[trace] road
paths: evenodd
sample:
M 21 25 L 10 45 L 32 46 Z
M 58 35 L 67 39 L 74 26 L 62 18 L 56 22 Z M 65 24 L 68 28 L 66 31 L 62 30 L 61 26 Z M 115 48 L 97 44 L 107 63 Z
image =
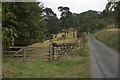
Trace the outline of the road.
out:
M 93 35 L 89 35 L 91 36 L 88 36 L 88 44 L 90 48 L 90 67 L 89 71 L 90 69 L 90 74 L 91 78 L 118 78 L 118 53 L 112 49 L 108 47 L 104 44 L 94 38 Z

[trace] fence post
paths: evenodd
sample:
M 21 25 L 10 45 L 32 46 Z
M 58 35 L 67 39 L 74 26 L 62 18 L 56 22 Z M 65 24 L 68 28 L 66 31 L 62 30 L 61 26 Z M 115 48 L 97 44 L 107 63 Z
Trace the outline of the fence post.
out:
M 50 61 L 52 61 L 54 57 L 54 47 L 52 43 L 49 45 L 49 53 Z
M 25 62 L 26 55 L 25 54 L 25 48 L 23 48 L 23 62 Z

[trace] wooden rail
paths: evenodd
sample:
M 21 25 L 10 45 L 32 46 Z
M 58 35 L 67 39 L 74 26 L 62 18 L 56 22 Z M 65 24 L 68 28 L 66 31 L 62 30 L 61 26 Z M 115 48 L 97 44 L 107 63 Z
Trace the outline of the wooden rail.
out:
M 8 48 L 25 48 L 25 46 L 11 46 Z
M 24 57 L 24 55 L 22 55 L 25 54 L 24 51 L 25 47 L 17 46 L 13 46 L 9 47 L 9 49 L 13 48 L 14 49 L 20 49 L 17 51 L 6 51 L 4 52 L 8 55 L 4 55 L 11 58 L 16 57 Z M 19 54 L 20 53 L 24 53 L 22 54 Z M 24 58 L 23 61 L 25 60 Z M 11 53 L 13 54 L 10 54 Z
M 11 48 L 10 46 L 8 50 L 12 50 L 10 51 L 5 51 L 5 53 L 8 53 L 4 55 L 10 58 L 17 57 L 21 57 L 20 60 L 22 59 L 24 61 L 32 61 L 30 59 L 37 55 L 38 54 L 34 54 L 30 52 L 29 51 L 29 50 L 33 50 L 36 49 L 41 51 L 39 52 L 43 52 L 45 48 L 45 53 L 47 51 L 48 54 L 50 52 L 46 50 L 46 47 L 36 47 L 26 46 L 28 47 L 24 46 L 11 46 Z M 48 50 L 49 50 L 49 49 L 48 48 Z M 15 50 L 17 51 L 14 51 Z M 27 55 L 27 53 L 28 53 L 28 54 Z
M 5 53 L 16 53 L 18 51 L 5 51 Z

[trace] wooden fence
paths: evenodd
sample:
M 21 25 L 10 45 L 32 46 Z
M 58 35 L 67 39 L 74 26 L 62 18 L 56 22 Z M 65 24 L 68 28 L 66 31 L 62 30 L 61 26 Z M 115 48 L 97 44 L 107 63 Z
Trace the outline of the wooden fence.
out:
M 49 47 L 49 54 L 46 55 L 46 57 L 45 61 L 49 62 L 53 61 L 58 60 L 63 56 L 65 55 L 67 51 L 70 51 L 80 46 L 79 45 L 78 43 L 65 43 L 59 44 L 55 43 L 51 43 Z
M 82 41 L 82 43 L 86 44 L 85 40 L 86 42 L 86 40 L 83 39 L 85 38 L 81 39 L 81 41 L 79 39 L 74 43 L 64 43 L 60 44 L 56 43 L 52 43 L 48 46 L 50 47 L 45 48 L 47 47 L 28 47 L 24 46 L 20 47 L 22 46 L 17 46 L 11 47 L 7 50 L 9 51 L 5 51 L 5 56 L 12 57 L 10 58 L 16 57 L 20 57 L 22 61 L 30 61 L 37 58 L 35 57 L 38 57 L 38 61 L 40 59 L 46 60 L 45 61 L 49 62 L 57 60 L 61 60 L 59 59 L 66 54 L 66 52 L 70 51 L 77 48 L 81 46 L 80 42 L 81 43 Z
M 43 47 L 25 47 L 15 46 L 11 46 L 13 47 L 8 47 L 10 48 L 6 51 L 5 52 L 4 56 L 10 58 L 18 58 L 15 60 L 25 61 L 29 61 L 36 60 L 36 56 L 38 59 L 43 59 L 44 55 L 49 53 L 49 48 Z
M 88 45 L 87 44 L 87 35 L 86 33 L 82 33 L 81 38 L 77 39 L 76 42 L 72 43 L 64 43 L 60 44 L 56 43 L 52 43 L 48 46 L 50 47 L 45 48 L 47 47 L 34 47 L 18 46 L 13 46 L 8 49 L 8 51 L 5 51 L 5 52 L 4 56 L 11 57 L 11 58 L 18 57 L 16 58 L 20 57 L 22 61 L 29 61 L 33 59 L 36 59 L 37 56 L 39 61 L 39 59 L 44 59 L 45 61 L 50 62 L 55 60 L 59 60 L 61 57 L 65 55 L 67 51 L 71 51 L 71 50 L 84 46 Z

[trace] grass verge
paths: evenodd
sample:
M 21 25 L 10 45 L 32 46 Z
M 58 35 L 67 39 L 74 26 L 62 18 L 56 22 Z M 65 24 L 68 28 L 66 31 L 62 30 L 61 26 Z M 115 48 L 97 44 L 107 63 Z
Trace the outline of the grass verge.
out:
M 119 33 L 120 31 L 119 29 L 113 29 L 115 28 L 111 29 L 107 29 L 101 30 L 97 32 L 96 31 L 95 38 L 101 41 L 107 45 L 108 46 L 114 49 L 119 52 L 120 50 L 120 48 L 118 44 L 120 43 L 120 40 L 118 40 L 118 37 L 120 37 Z
M 3 65 L 4 74 L 7 74 L 5 75 L 8 79 L 8 77 L 10 78 L 14 78 L 12 77 L 17 78 L 89 78 L 89 69 L 88 71 L 89 65 L 88 67 L 89 63 L 88 60 L 89 58 L 88 49 L 85 48 L 74 50 L 71 52 L 67 52 L 67 55 L 61 58 L 60 61 L 56 62 L 48 63 L 43 62 L 45 61 L 38 60 L 34 62 L 35 61 L 27 62 L 16 61 L 14 60 L 12 61 L 8 60 L 4 63 L 6 63 L 4 68 L 4 65 Z M 5 71 L 4 69 L 8 69 L 6 70 Z M 6 66 L 8 68 L 5 68 Z M 81 52 L 82 49 L 82 54 Z

